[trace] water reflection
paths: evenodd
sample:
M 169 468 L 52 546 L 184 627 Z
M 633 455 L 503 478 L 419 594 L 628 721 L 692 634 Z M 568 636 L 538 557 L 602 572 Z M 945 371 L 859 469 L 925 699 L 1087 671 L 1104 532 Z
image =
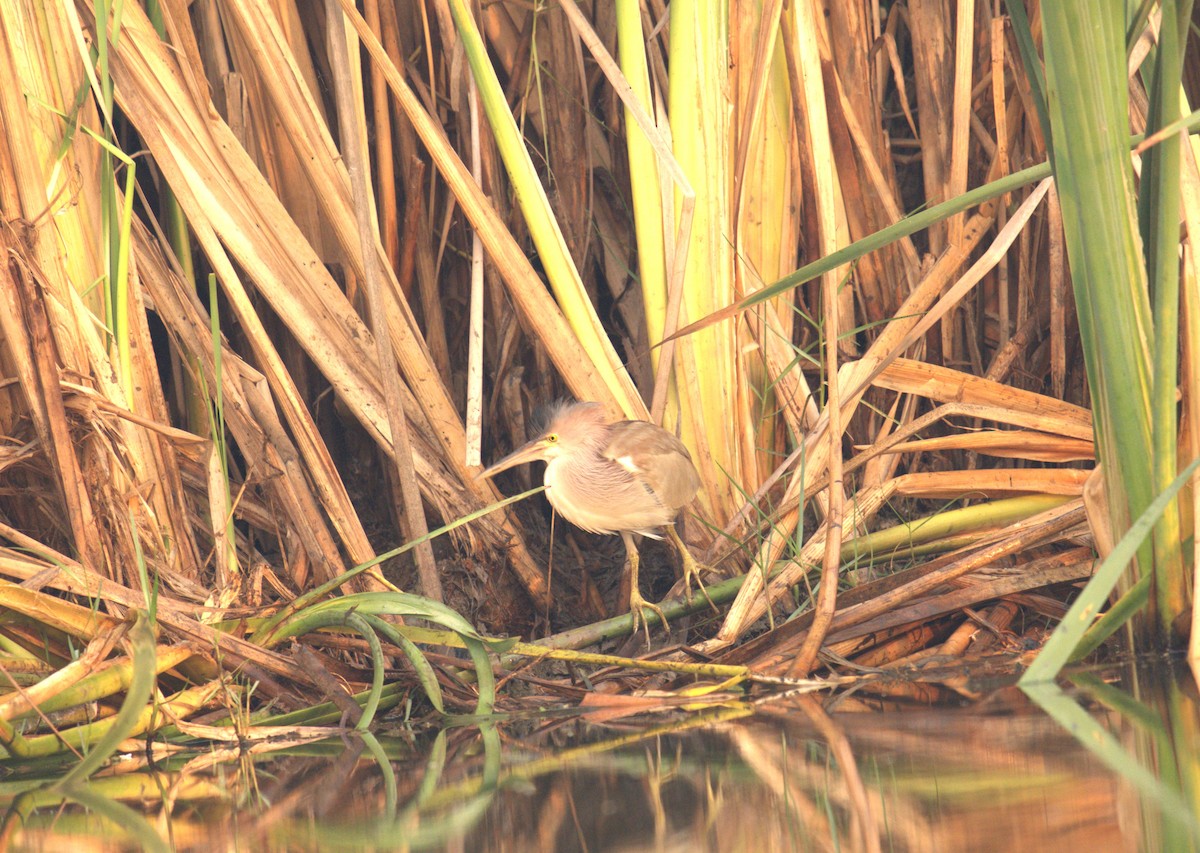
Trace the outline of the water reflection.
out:
M 238 760 L 215 765 L 190 753 L 158 757 L 135 770 L 97 779 L 86 791 L 56 793 L 13 769 L 0 786 L 8 810 L 3 839 L 25 849 L 60 849 L 87 840 L 87 847 L 153 846 L 152 839 L 179 850 L 421 849 L 478 851 L 777 850 L 989 851 L 1195 849 L 1196 835 L 1172 810 L 1195 814 L 1197 712 L 1193 682 L 1157 675 L 1154 689 L 1133 700 L 1130 674 L 1105 678 L 1081 676 L 1074 706 L 1096 730 L 1069 721 L 1093 749 L 1024 696 L 1006 688 L 961 708 L 901 708 L 886 688 L 836 701 L 813 695 L 726 703 L 695 712 L 682 708 L 652 715 L 544 715 L 452 729 L 415 741 L 408 732 L 336 739 L 275 752 L 244 753 Z M 1093 748 L 1106 735 L 1158 780 L 1171 778 L 1183 786 L 1172 801 L 1146 801 L 1146 790 Z

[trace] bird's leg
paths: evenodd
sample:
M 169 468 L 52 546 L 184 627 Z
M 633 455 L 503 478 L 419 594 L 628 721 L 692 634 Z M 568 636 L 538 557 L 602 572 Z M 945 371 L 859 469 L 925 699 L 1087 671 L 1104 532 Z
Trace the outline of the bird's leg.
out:
M 672 523 L 666 527 L 669 536 L 679 552 L 682 560 L 685 585 L 685 597 L 690 605 L 692 598 L 692 582 L 694 581 L 709 604 L 715 612 L 719 612 L 699 576 L 701 570 L 709 571 L 709 567 L 699 563 L 694 559 Z
M 633 621 L 633 631 L 635 635 L 640 623 L 645 633 L 648 647 L 650 643 L 650 638 L 648 621 L 644 610 L 650 610 L 657 614 L 660 619 L 665 630 L 669 631 L 668 621 L 662 609 L 658 606 L 645 600 L 640 593 L 638 579 L 639 557 L 631 532 L 621 530 L 621 535 L 625 545 L 627 556 L 626 564 L 631 586 L 630 597 L 630 610 Z

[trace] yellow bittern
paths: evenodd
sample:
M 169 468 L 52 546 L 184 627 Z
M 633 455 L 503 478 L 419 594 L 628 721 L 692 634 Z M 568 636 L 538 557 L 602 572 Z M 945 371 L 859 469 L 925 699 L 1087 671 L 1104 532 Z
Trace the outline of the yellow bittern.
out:
M 668 620 L 660 607 L 643 599 L 638 586 L 639 557 L 632 534 L 636 533 L 659 539 L 664 528 L 682 557 L 686 589 L 690 601 L 693 579 L 708 598 L 698 573 L 700 568 L 675 530 L 674 522 L 681 509 L 694 498 L 701 481 L 686 447 L 676 436 L 656 425 L 642 421 L 607 422 L 600 403 L 556 403 L 541 434 L 478 475 L 486 478 L 525 462 L 543 460 L 547 462 L 544 479 L 548 501 L 561 516 L 586 531 L 604 534 L 619 533 L 624 542 L 631 588 L 630 605 L 635 633 L 640 623 L 649 635 L 645 610 L 655 611 L 666 628 Z

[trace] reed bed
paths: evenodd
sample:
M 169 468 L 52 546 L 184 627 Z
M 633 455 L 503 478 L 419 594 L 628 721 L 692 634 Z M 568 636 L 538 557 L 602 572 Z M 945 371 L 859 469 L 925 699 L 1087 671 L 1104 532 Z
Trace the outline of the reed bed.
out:
M 1190 2 L 1145 3 L 1127 20 L 1124 3 L 786 3 L 523 3 L 204 0 L 125 3 L 25 0 L 0 7 L 1 228 L 0 401 L 0 667 L 7 676 L 0 740 L 11 758 L 99 755 L 61 783 L 66 792 L 130 739 L 154 733 L 164 744 L 305 740 L 397 707 L 428 721 L 522 706 L 511 687 L 576 704 L 598 683 L 616 692 L 829 689 L 885 674 L 891 690 L 925 691 L 890 677 L 953 661 L 1024 668 L 1074 600 L 1084 612 L 1044 678 L 1130 624 L 1139 643 L 1164 649 L 1192 643 L 1196 443 L 1197 173 L 1189 104 L 1197 96 Z M 564 397 L 599 401 L 613 418 L 650 418 L 683 437 L 704 482 L 680 529 L 707 565 L 713 602 L 674 600 L 667 553 L 647 548 L 653 594 L 678 630 L 647 658 L 614 592 L 619 547 L 557 526 L 522 473 L 496 484 L 475 478 L 480 465 L 526 440 L 538 405 Z M 1105 585 L 1077 595 L 1106 557 Z

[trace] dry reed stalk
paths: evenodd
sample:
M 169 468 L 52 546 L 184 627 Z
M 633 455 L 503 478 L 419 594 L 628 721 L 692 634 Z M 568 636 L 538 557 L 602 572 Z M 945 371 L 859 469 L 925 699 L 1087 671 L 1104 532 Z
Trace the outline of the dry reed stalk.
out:
M 986 430 L 936 438 L 904 442 L 890 447 L 886 452 L 890 453 L 913 452 L 935 450 L 968 450 L 1005 458 L 1016 458 L 1050 462 L 1062 462 L 1094 460 L 1094 443 L 1087 440 L 1050 435 L 1039 432 L 1012 430 Z
M 442 587 L 431 544 L 426 538 L 429 531 L 412 458 L 413 448 L 395 355 L 391 346 L 383 292 L 386 264 L 367 263 L 364 268 L 366 300 L 376 347 L 376 356 L 387 414 L 387 436 L 392 446 L 399 496 L 398 515 L 405 519 L 404 531 L 407 538 L 418 540 L 415 552 L 421 591 L 427 597 L 439 602 L 443 600 Z M 329 39 L 329 47 L 347 171 L 352 190 L 361 254 L 364 259 L 371 258 L 379 248 L 377 227 L 370 212 L 374 209 L 367 166 L 366 129 L 355 108 L 361 103 L 360 92 L 355 90 L 357 63 L 352 68 L 343 46 L 357 54 L 357 42 L 348 39 L 341 12 L 332 0 L 327 0 L 325 8 Z
M 954 42 L 948 31 L 952 20 L 950 0 L 914 0 L 907 5 L 907 28 L 912 45 L 914 86 L 919 113 L 921 117 L 919 133 L 925 199 L 932 204 L 949 198 L 951 147 L 954 135 L 941 132 L 953 113 L 953 92 L 954 84 L 953 63 L 947 54 Z M 929 249 L 936 256 L 946 247 L 948 224 L 940 223 L 929 230 Z
M 1007 630 L 1019 611 L 1018 605 L 1011 601 L 1004 600 L 977 617 L 967 618 L 942 645 L 936 652 L 941 655 L 958 657 L 964 654 L 980 632 L 985 631 L 990 633 L 994 639 Z

